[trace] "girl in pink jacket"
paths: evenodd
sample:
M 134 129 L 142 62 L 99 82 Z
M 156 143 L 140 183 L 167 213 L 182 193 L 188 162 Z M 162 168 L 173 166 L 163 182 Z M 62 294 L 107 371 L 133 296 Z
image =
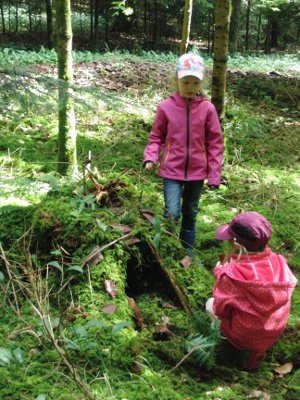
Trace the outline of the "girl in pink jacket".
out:
M 212 297 L 206 304 L 206 309 L 211 315 L 221 320 L 221 330 L 223 334 L 233 345 L 239 349 L 249 350 L 251 354 L 245 369 L 255 369 L 259 367 L 267 351 L 278 339 L 284 331 L 289 315 L 292 294 L 296 285 L 297 280 L 290 270 L 286 260 L 282 255 L 273 253 L 268 245 L 271 235 L 271 225 L 263 216 L 256 212 L 246 212 L 238 215 L 229 223 L 220 227 L 216 232 L 216 238 L 220 240 L 228 240 L 231 248 L 226 260 L 222 264 L 218 263 L 214 270 L 216 280 Z
M 221 129 L 217 113 L 213 104 L 203 97 L 198 95 L 200 91 L 204 73 L 203 59 L 199 56 L 194 54 L 184 54 L 179 59 L 177 65 L 177 92 L 159 104 L 147 147 L 144 153 L 144 167 L 149 172 L 160 159 L 159 174 L 163 179 L 165 210 L 164 216 L 178 221 L 182 214 L 180 238 L 182 244 L 185 248 L 190 249 L 190 255 L 194 246 L 195 238 L 195 228 L 199 202 L 204 180 L 208 179 L 208 188 L 213 189 L 218 189 L 220 182 L 223 143 Z

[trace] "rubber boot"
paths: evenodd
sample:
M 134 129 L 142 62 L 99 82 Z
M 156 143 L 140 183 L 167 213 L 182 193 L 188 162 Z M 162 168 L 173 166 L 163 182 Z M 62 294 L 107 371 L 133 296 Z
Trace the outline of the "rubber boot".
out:
M 193 253 L 195 240 L 196 232 L 191 230 L 183 229 L 181 229 L 179 237 L 182 245 L 188 251 L 188 255 L 192 258 L 193 258 Z

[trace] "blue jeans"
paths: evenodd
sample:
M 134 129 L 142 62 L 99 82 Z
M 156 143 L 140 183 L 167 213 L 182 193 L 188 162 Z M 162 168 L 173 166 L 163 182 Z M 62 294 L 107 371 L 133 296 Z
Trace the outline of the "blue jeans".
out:
M 178 221 L 182 213 L 182 222 L 181 227 L 186 230 L 195 231 L 197 212 L 198 214 L 198 206 L 203 186 L 203 180 L 197 181 L 181 181 L 164 178 L 163 182 L 164 192 L 165 210 L 164 217 L 173 219 Z M 181 203 L 181 198 L 182 200 L 182 206 Z

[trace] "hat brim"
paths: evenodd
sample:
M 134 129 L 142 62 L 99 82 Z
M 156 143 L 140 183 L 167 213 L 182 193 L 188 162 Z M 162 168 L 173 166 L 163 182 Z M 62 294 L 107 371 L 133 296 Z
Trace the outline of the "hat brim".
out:
M 215 236 L 218 240 L 229 240 L 233 238 L 232 234 L 229 231 L 229 224 L 227 224 L 220 226 L 217 230 Z
M 184 77 L 188 76 L 192 76 L 198 78 L 199 80 L 203 80 L 204 74 L 203 72 L 199 71 L 184 70 L 182 71 L 178 71 L 178 79 L 182 79 Z

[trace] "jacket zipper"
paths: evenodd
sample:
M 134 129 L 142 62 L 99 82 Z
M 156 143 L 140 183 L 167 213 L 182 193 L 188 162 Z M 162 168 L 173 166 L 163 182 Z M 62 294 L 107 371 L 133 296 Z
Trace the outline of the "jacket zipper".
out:
M 186 127 L 187 131 L 186 146 L 186 160 L 184 174 L 184 180 L 187 181 L 187 176 L 189 160 L 189 150 L 190 132 L 190 125 L 189 120 L 190 108 L 190 104 L 188 101 L 187 106 L 187 114 Z

